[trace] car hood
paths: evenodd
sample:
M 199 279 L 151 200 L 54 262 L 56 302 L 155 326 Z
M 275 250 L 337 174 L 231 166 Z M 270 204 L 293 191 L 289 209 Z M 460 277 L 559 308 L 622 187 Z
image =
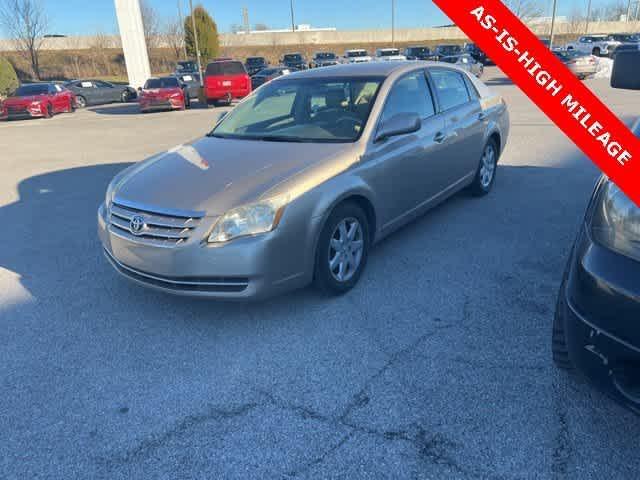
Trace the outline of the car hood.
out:
M 114 199 L 139 205 L 150 209 L 206 212 L 208 216 L 220 215 L 237 206 L 255 201 L 268 194 L 269 190 L 320 162 L 333 160 L 353 148 L 353 144 L 336 144 L 272 142 L 205 137 L 193 143 L 176 147 L 134 166 L 118 183 Z

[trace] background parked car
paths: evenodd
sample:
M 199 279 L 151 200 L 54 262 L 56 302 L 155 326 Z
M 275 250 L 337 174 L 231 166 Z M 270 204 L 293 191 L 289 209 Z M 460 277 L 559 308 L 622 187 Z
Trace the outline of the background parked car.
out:
M 264 84 L 276 78 L 281 76 L 286 75 L 294 71 L 294 69 L 283 67 L 275 67 L 271 68 L 266 68 L 262 70 L 256 74 L 251 78 L 252 88 L 255 89 Z
M 177 75 L 176 77 L 180 82 L 188 95 L 189 100 L 197 99 L 199 98 L 200 84 L 200 74 L 196 73 L 187 73 L 185 74 Z
M 434 60 L 437 58 L 431 51 L 429 47 L 423 46 L 413 46 L 405 48 L 404 54 L 407 60 Z
M 440 58 L 440 61 L 446 63 L 453 64 L 464 69 L 468 71 L 474 75 L 479 78 L 483 73 L 483 64 L 475 60 L 471 55 L 467 54 L 462 54 L 460 55 L 454 55 Z
M 345 51 L 344 58 L 345 63 L 361 63 L 368 62 L 372 61 L 372 58 L 365 49 L 350 49 Z
M 325 66 L 329 66 L 338 64 L 338 58 L 336 54 L 332 52 L 316 52 L 313 57 L 309 67 L 316 68 Z
M 188 94 L 184 85 L 180 84 L 178 78 L 174 77 L 160 77 L 158 78 L 152 78 L 148 80 L 140 91 L 139 98 L 139 103 L 140 111 L 144 113 L 154 110 L 168 109 L 177 110 L 184 110 L 189 107 L 190 103 Z
M 606 56 L 613 52 L 617 46 L 618 46 L 622 43 L 613 39 L 611 35 L 601 34 L 603 35 L 588 35 L 580 37 L 577 42 L 571 42 L 566 45 L 566 50 L 575 50 L 584 53 L 588 53 L 597 56 Z
M 175 70 L 175 75 L 199 73 L 198 68 L 197 62 L 192 60 L 182 61 L 177 62 Z
M 563 62 L 563 64 L 579 78 L 584 79 L 596 73 L 598 66 L 597 58 L 592 55 L 576 51 L 553 51 L 554 55 Z
M 434 52 L 437 61 L 443 57 L 462 54 L 463 52 L 461 45 L 451 44 L 444 44 L 436 46 Z
M 399 49 L 395 48 L 381 48 L 376 50 L 376 60 L 381 61 L 402 61 L 406 60 L 406 57 L 400 53 Z
M 568 260 L 562 280 L 553 322 L 552 339 L 553 360 L 558 367 L 565 369 L 576 369 L 587 376 L 595 385 L 640 415 L 640 208 L 606 177 L 602 177 L 596 186 Z M 640 51 L 619 53 L 616 57 L 611 80 L 611 87 L 640 90 Z M 640 120 L 633 127 L 634 134 L 640 137 Z
M 245 69 L 250 76 L 252 76 L 257 73 L 261 70 L 269 66 L 269 62 L 263 57 L 248 57 L 245 62 Z
M 95 105 L 119 102 L 128 102 L 136 98 L 137 94 L 135 89 L 127 85 L 117 85 L 105 81 L 85 79 L 86 80 L 75 80 L 65 83 L 64 86 L 75 94 L 77 99 L 77 107 L 82 108 L 88 105 Z
M 288 53 L 283 56 L 281 63 L 284 67 L 294 68 L 298 70 L 303 70 L 307 68 L 307 62 L 304 56 L 300 53 Z
M 487 56 L 476 44 L 470 43 L 466 43 L 463 49 L 464 53 L 471 55 L 476 61 L 482 63 L 483 65 L 487 65 L 491 63 L 490 59 Z
M 233 99 L 243 98 L 252 91 L 251 80 L 243 65 L 239 60 L 217 60 L 208 64 L 205 73 L 205 93 L 208 103 L 221 104 L 230 105 Z
M 0 106 L 0 118 L 11 119 L 18 119 L 38 117 L 51 118 L 55 113 L 72 112 L 76 109 L 76 99 L 74 94 L 63 86 L 58 84 L 50 83 L 35 83 L 33 84 L 24 84 L 17 89 L 4 100 Z

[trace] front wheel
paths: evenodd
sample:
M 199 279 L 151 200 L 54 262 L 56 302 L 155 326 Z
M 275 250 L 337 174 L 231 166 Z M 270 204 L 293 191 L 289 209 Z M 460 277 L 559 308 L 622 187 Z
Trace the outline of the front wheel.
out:
M 594 49 L 593 47 L 592 53 L 594 56 L 599 57 L 601 54 L 601 49 L 599 47 L 595 47 Z
M 124 103 L 128 103 L 130 99 L 130 93 L 126 90 L 122 92 L 121 97 L 121 102 Z
M 482 196 L 489 193 L 494 183 L 497 168 L 498 154 L 498 148 L 495 140 L 491 139 L 485 145 L 480 162 L 473 181 L 470 187 L 471 193 L 477 196 Z
M 82 96 L 77 96 L 76 99 L 76 103 L 77 107 L 81 109 L 86 107 L 87 103 L 85 98 Z
M 314 283 L 320 290 L 333 295 L 344 294 L 356 285 L 366 265 L 370 243 L 369 224 L 365 212 L 357 205 L 353 203 L 345 203 L 335 208 L 327 220 L 321 233 L 316 251 L 316 256 L 314 276 Z

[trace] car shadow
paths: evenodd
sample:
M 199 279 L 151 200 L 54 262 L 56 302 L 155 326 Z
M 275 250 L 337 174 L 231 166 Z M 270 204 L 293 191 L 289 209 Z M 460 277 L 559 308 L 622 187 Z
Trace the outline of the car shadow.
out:
M 120 104 L 116 104 L 96 106 L 88 107 L 87 110 L 97 114 L 104 115 L 135 115 L 141 113 L 137 102 L 130 102 L 132 103 Z

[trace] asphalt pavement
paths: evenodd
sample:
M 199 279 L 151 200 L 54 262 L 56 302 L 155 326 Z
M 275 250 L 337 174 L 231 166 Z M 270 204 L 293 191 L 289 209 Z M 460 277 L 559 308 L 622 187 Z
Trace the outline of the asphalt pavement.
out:
M 116 275 L 102 256 L 96 233 L 96 212 L 110 178 L 127 164 L 207 133 L 222 108 L 138 115 L 135 104 L 95 107 L 51 119 L 0 123 L 0 382 L 0 479 L 268 479 L 272 478 L 417 479 L 505 478 L 632 479 L 640 472 L 640 420 L 575 376 L 556 370 L 551 362 L 551 323 L 562 270 L 598 171 L 543 114 L 495 68 L 487 68 L 484 80 L 507 98 L 513 127 L 492 194 L 479 200 L 462 193 L 376 246 L 359 285 L 345 296 L 330 299 L 308 288 L 258 304 L 232 304 L 169 296 L 132 285 Z M 604 79 L 586 83 L 627 122 L 640 112 L 637 93 L 611 90 Z

